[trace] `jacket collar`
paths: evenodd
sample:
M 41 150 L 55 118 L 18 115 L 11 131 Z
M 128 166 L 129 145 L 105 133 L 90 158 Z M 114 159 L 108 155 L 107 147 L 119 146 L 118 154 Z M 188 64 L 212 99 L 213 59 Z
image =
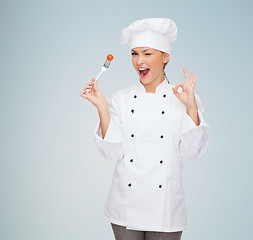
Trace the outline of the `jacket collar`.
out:
M 170 84 L 168 82 L 165 78 L 163 81 L 163 82 L 160 83 L 156 88 L 155 93 L 162 93 L 168 89 Z M 144 93 L 146 93 L 146 89 L 145 88 L 142 84 L 140 80 L 139 80 L 137 84 L 135 85 L 136 89 Z

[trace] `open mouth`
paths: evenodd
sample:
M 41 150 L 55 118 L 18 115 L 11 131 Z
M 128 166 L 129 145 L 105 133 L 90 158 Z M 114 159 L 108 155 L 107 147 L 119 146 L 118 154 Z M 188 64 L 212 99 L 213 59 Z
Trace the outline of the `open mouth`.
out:
M 140 76 L 144 78 L 145 76 L 146 78 L 150 70 L 149 68 L 138 68 L 139 72 L 140 72 Z

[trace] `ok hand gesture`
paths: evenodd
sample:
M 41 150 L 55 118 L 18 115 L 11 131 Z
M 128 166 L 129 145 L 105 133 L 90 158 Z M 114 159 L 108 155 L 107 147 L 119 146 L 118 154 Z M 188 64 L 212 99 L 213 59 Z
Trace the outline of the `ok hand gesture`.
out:
M 186 107 L 187 108 L 192 107 L 196 107 L 197 105 L 195 100 L 194 89 L 195 84 L 196 80 L 196 76 L 193 77 L 193 72 L 191 69 L 190 76 L 190 81 L 185 67 L 183 67 L 183 70 L 185 78 L 185 84 L 181 82 L 177 83 L 175 86 L 175 88 L 172 88 L 173 92 L 176 96 Z M 180 86 L 182 88 L 182 92 L 180 93 L 177 91 Z

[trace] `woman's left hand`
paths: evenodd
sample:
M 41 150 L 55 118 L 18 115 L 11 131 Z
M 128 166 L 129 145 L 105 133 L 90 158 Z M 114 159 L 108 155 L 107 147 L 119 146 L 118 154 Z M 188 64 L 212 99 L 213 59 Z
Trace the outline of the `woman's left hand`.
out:
M 196 80 L 196 74 L 193 78 L 193 70 L 191 70 L 190 75 L 190 81 L 185 67 L 183 67 L 183 71 L 185 76 L 185 84 L 181 82 L 177 83 L 175 86 L 175 88 L 172 88 L 173 92 L 177 97 L 186 107 L 186 108 L 193 107 L 197 106 L 195 99 L 194 90 L 194 88 Z M 182 88 L 182 92 L 180 93 L 177 91 L 180 86 Z

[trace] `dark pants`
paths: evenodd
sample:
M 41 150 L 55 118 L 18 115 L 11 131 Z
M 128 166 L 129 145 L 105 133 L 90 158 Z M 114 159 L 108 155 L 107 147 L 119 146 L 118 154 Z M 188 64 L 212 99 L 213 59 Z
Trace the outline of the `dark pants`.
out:
M 111 224 L 115 238 L 115 240 L 179 240 L 181 239 L 182 231 L 174 232 L 163 232 L 147 231 L 129 230 L 128 228 L 127 230 L 125 226 L 122 226 L 111 223 Z

